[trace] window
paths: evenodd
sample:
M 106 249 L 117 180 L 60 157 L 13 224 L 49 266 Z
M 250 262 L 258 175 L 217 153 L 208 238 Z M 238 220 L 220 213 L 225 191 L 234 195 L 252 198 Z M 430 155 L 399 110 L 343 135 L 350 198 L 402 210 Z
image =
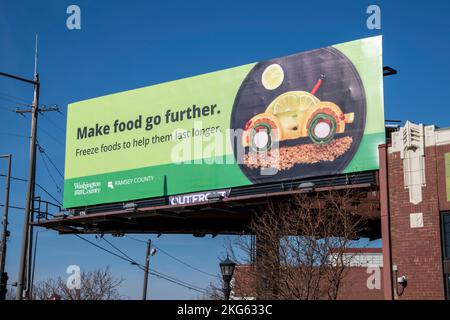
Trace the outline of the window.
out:
M 450 213 L 445 213 L 443 216 L 443 237 L 444 251 L 444 259 L 449 260 L 450 258 Z

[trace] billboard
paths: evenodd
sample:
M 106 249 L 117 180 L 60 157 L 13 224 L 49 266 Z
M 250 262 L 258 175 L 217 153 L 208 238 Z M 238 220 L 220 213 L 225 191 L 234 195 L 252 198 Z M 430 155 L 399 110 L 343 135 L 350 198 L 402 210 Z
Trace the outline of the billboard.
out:
M 68 208 L 236 187 L 271 182 L 378 169 L 377 145 L 384 142 L 384 123 L 382 69 L 382 37 L 377 36 L 255 63 L 69 104 L 68 109 L 64 193 L 64 206 Z

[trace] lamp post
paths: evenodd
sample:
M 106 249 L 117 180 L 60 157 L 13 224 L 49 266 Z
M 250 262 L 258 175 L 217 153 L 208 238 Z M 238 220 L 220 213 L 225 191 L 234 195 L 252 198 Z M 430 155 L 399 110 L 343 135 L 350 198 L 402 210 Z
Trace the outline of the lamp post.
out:
M 231 291 L 230 281 L 231 282 L 236 264 L 236 263 L 229 259 L 228 255 L 227 258 L 219 263 L 224 283 L 223 287 L 223 291 L 225 299 L 225 300 L 229 300 Z

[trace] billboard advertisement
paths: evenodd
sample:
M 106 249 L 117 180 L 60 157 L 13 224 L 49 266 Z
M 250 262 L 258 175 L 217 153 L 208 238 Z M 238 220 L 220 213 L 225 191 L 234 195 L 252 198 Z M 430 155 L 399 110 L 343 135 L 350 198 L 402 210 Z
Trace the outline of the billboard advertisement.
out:
M 382 72 L 382 37 L 378 36 L 349 42 L 246 65 L 69 104 L 68 109 L 64 193 L 64 207 L 70 208 L 164 196 L 170 196 L 265 183 L 378 169 L 378 144 L 385 143 Z

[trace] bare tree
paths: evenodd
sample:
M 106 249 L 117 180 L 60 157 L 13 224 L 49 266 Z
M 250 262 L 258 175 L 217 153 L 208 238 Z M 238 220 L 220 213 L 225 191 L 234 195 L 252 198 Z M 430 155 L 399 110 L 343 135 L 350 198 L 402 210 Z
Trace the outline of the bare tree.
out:
M 255 296 L 261 299 L 336 299 L 350 259 L 352 258 L 347 249 L 352 246 L 352 240 L 357 239 L 365 227 L 366 219 L 360 215 L 356 214 L 354 200 L 357 196 L 353 190 L 333 191 L 311 194 L 300 194 L 283 199 L 269 200 L 266 209 L 256 214 L 251 226 L 252 233 L 256 236 L 257 243 L 254 251 L 248 236 L 239 237 L 232 243 L 228 247 L 229 254 L 238 262 L 246 266 L 238 270 L 239 278 L 236 282 L 235 291 L 244 296 Z M 255 263 L 251 264 L 255 252 Z
M 10 285 L 10 289 L 9 287 L 6 294 L 6 300 L 15 300 L 16 298 L 16 291 L 15 287 L 11 286 Z
M 206 292 L 200 296 L 199 295 L 199 300 L 222 300 L 224 299 L 224 295 L 222 290 L 223 282 L 218 280 L 219 281 L 214 282 L 210 282 L 208 286 L 205 288 Z
M 122 278 L 117 278 L 113 276 L 108 265 L 105 269 L 98 269 L 86 272 L 84 271 L 81 272 L 81 286 L 79 290 L 75 289 L 69 289 L 67 285 L 66 280 L 60 277 L 56 278 L 51 278 L 41 281 L 34 287 L 33 294 L 33 299 L 40 300 L 48 300 L 55 296 L 59 296 L 62 300 L 117 300 L 121 298 L 118 290 L 123 280 Z

